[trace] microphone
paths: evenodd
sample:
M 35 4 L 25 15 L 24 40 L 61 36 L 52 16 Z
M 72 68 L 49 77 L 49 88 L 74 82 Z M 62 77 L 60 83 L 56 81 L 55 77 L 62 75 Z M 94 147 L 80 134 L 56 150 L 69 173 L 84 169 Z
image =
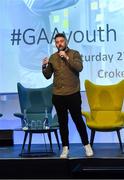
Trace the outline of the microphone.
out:
M 64 51 L 62 47 L 58 49 L 58 52 L 63 51 Z M 62 60 L 63 58 L 64 60 L 64 56 L 63 55 L 60 56 Z

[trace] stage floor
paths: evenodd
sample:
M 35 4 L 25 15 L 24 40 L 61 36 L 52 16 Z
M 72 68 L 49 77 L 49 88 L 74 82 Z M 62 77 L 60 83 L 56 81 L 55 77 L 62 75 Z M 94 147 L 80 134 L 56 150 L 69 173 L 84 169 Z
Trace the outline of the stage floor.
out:
M 124 153 L 121 152 L 119 144 L 115 143 L 94 143 L 93 148 L 94 152 L 94 156 L 90 158 L 119 158 L 124 159 Z M 59 158 L 61 151 L 61 150 L 59 151 L 58 147 L 55 143 L 53 146 L 53 150 L 54 154 L 50 156 L 49 155 L 49 154 L 47 156 L 47 152 L 48 150 L 48 154 L 50 151 L 49 145 L 47 143 L 47 150 L 46 149 L 44 144 L 33 144 L 31 147 L 31 154 L 28 156 L 32 156 L 32 158 L 37 158 L 35 157 L 42 158 Z M 24 158 L 20 156 L 21 148 L 22 145 L 16 145 L 12 146 L 7 146 L 1 147 L 0 145 L 0 159 L 4 159 L 17 158 L 21 159 Z M 68 159 L 84 158 L 88 158 L 85 155 L 85 153 L 82 144 L 70 144 L 70 150 L 69 157 Z M 24 152 L 27 153 L 27 144 Z M 44 154 L 45 152 L 46 156 Z
M 93 145 L 94 152 L 94 156 L 90 158 L 87 158 L 81 144 L 70 144 L 70 154 L 68 159 L 61 159 L 59 158 L 61 150 L 59 151 L 57 145 L 53 145 L 53 149 L 54 153 L 52 154 L 44 154 L 45 150 L 45 146 L 40 144 L 41 145 L 32 145 L 31 152 L 30 156 L 26 157 L 21 157 L 20 155 L 21 149 L 21 145 L 15 145 L 11 147 L 0 147 L 0 178 L 7 178 L 5 179 L 14 178 L 32 178 L 36 179 L 43 178 L 55 178 L 53 179 L 60 178 L 94 178 L 92 179 L 101 178 L 116 178 L 114 179 L 124 178 L 124 153 L 121 152 L 119 144 L 102 143 L 98 143 Z M 47 145 L 47 150 L 49 153 L 49 145 Z

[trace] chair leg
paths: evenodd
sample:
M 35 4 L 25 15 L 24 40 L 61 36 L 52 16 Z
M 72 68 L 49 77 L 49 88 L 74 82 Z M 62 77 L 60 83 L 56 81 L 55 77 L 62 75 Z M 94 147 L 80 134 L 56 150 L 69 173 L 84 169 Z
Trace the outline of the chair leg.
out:
M 120 130 L 115 131 L 117 132 L 117 134 L 119 141 L 121 151 L 123 152 L 123 147 L 121 139 Z
M 28 153 L 30 153 L 31 144 L 32 138 L 32 132 L 29 132 L 29 140 L 28 149 Z
M 53 152 L 52 142 L 51 133 L 51 132 L 46 133 L 48 134 L 49 141 L 50 143 L 50 147 Z
M 91 130 L 91 134 L 90 141 L 91 146 L 93 146 L 94 139 L 95 135 L 95 130 Z
M 28 132 L 26 130 L 25 133 L 23 143 L 21 151 L 21 155 L 23 152 L 24 148 L 27 137 L 28 136 Z
M 54 132 L 57 142 L 59 150 L 60 150 L 60 145 L 58 135 L 57 130 L 57 128 Z

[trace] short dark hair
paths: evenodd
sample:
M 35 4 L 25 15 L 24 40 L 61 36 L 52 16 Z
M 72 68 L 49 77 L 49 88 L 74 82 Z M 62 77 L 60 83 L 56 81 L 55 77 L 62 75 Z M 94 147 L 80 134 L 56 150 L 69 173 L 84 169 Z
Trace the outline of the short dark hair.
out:
M 58 37 L 62 37 L 67 40 L 67 39 L 64 33 L 58 33 L 56 34 L 54 39 L 56 39 Z

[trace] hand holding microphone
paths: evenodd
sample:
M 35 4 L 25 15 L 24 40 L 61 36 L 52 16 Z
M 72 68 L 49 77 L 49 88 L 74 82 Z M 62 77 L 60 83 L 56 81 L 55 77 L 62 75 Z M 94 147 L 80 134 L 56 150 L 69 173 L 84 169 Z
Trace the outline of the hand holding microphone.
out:
M 63 60 L 68 60 L 69 58 L 66 53 L 66 51 L 61 48 L 59 48 L 59 52 L 58 53 L 62 60 L 65 59 Z

